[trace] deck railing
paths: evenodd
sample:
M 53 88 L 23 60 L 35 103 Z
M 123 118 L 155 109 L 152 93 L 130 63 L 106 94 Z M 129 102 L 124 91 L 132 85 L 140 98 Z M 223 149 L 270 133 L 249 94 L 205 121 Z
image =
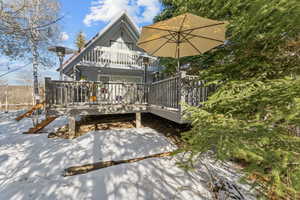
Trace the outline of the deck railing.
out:
M 190 76 L 186 76 L 182 74 L 179 74 L 171 78 L 149 84 L 123 83 L 118 83 L 110 82 L 106 83 L 86 81 L 53 81 L 49 78 L 45 78 L 45 98 L 47 107 L 65 107 L 77 105 L 104 105 L 127 104 L 144 104 L 158 106 L 172 109 L 181 110 L 181 103 L 185 103 L 192 106 L 201 106 L 207 99 L 210 91 L 216 89 L 212 86 L 206 86 L 204 81 L 199 80 L 197 77 Z
M 65 107 L 77 105 L 101 105 L 124 104 L 143 104 L 147 103 L 146 95 L 147 93 L 147 88 L 142 84 L 120 83 L 104 83 L 100 82 L 80 81 L 52 81 L 47 77 L 45 82 L 46 94 L 46 105 L 49 107 L 53 106 L 56 107 Z
M 181 103 L 184 103 L 188 105 L 195 106 L 201 106 L 207 99 L 210 92 L 215 90 L 215 86 L 206 86 L 206 81 L 200 80 L 197 76 L 193 76 L 178 74 L 175 76 L 167 79 L 152 83 L 149 87 L 149 94 L 148 103 L 151 105 L 155 105 L 169 108 L 180 109 L 181 107 Z
M 181 87 L 182 95 L 184 100 L 183 100 L 187 105 L 196 106 L 200 106 L 206 101 L 208 97 L 210 92 L 212 92 L 217 88 L 215 87 L 217 86 L 213 85 L 206 86 L 206 81 L 202 80 L 198 80 L 200 79 L 196 76 L 187 76 L 183 79 L 182 80 L 182 89 Z
M 94 65 L 102 67 L 113 67 L 127 69 L 139 70 L 143 70 L 144 69 L 143 64 L 143 59 L 139 59 L 141 55 L 140 51 L 126 50 L 116 49 L 109 47 L 105 47 L 99 46 L 91 50 L 86 52 L 80 62 L 82 64 Z M 157 67 L 153 65 L 151 65 L 147 67 L 149 71 L 155 71 Z
M 161 106 L 165 107 L 178 109 L 179 108 L 180 96 L 180 76 L 177 75 L 177 76 L 163 80 L 156 82 L 153 83 L 149 85 L 149 94 L 148 103 L 151 105 Z

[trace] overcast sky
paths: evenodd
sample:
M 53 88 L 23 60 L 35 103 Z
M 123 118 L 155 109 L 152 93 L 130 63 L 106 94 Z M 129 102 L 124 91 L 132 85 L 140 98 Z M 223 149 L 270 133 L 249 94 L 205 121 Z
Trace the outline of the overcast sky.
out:
M 86 36 L 86 39 L 90 39 L 102 29 L 112 18 L 123 10 L 127 10 L 128 13 L 138 26 L 141 27 L 152 23 L 153 18 L 160 12 L 161 6 L 158 0 L 60 0 L 62 8 L 62 14 L 65 16 L 61 23 L 62 29 L 61 39 L 63 40 L 62 44 L 71 48 L 75 48 L 74 41 L 76 36 L 79 31 L 83 31 Z M 29 78 L 32 72 L 31 67 L 33 66 L 29 65 L 20 70 L 10 74 L 5 77 L 9 84 L 23 84 L 24 74 L 28 74 Z M 39 71 L 41 77 L 49 76 L 54 79 L 58 79 L 58 74 L 55 70 L 55 66 L 50 69 L 43 69 Z M 7 72 L 7 63 L 10 63 L 5 57 L 0 57 L 0 75 Z M 11 64 L 9 70 L 13 70 L 27 63 L 20 61 L 19 62 Z

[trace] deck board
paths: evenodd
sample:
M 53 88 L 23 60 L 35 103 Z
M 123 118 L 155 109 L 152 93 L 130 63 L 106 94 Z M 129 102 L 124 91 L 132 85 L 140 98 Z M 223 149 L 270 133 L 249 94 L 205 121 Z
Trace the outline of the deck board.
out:
M 179 109 L 172 109 L 164 107 L 154 106 L 149 106 L 149 112 L 153 114 L 167 119 L 173 121 L 177 123 L 182 124 L 186 123 L 186 122 L 182 120 L 181 113 L 180 115 Z

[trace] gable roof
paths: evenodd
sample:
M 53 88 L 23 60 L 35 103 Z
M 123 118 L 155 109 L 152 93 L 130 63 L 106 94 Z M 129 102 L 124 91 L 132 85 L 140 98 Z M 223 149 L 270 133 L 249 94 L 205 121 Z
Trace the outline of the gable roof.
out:
M 133 27 L 132 32 L 133 30 L 134 35 L 138 41 L 138 39 L 140 34 L 140 30 L 137 25 L 136 25 L 132 19 L 128 14 L 126 10 L 123 10 L 123 11 L 114 17 L 108 25 L 107 25 L 98 33 L 91 39 L 86 43 L 84 48 L 79 52 L 74 53 L 63 65 L 63 72 L 69 71 L 68 70 L 68 68 L 72 67 L 72 66 L 79 58 L 82 55 L 100 38 L 114 26 L 120 19 L 124 17 L 127 18 L 128 23 Z

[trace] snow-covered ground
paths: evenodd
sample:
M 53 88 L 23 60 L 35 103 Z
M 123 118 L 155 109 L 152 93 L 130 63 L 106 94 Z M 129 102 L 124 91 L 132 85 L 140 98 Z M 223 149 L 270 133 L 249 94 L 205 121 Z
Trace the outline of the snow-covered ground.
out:
M 68 167 L 101 161 L 130 159 L 173 150 L 176 148 L 163 135 L 150 128 L 119 130 L 94 131 L 73 140 L 57 139 L 48 139 L 47 134 L 29 135 L 21 134 L 33 125 L 31 119 L 24 119 L 19 122 L 13 121 L 19 112 L 0 113 L 0 200 L 6 200 L 10 199 L 17 200 L 53 200 L 69 200 L 73 199 L 80 200 L 91 199 L 104 200 L 108 199 L 112 200 L 159 199 L 185 199 L 189 200 L 198 199 L 211 199 L 210 192 L 206 189 L 207 176 L 201 171 L 186 172 L 175 165 L 176 160 L 168 158 L 153 158 L 134 163 L 124 164 L 114 166 L 94 171 L 86 174 L 67 177 L 62 176 L 63 170 Z M 51 131 L 66 123 L 66 119 L 58 117 L 45 131 Z

